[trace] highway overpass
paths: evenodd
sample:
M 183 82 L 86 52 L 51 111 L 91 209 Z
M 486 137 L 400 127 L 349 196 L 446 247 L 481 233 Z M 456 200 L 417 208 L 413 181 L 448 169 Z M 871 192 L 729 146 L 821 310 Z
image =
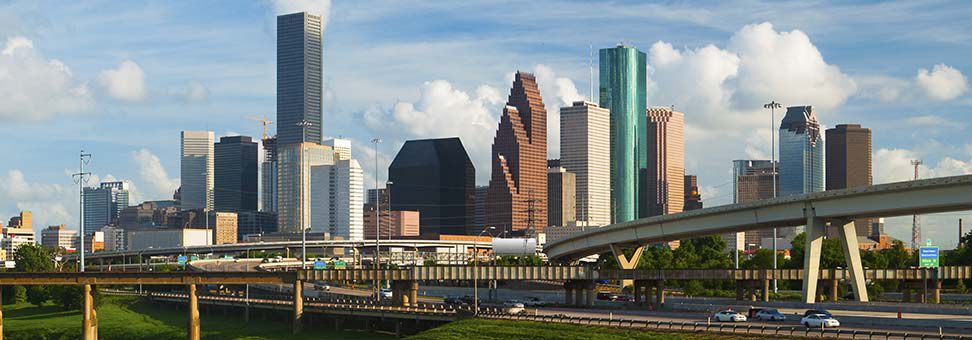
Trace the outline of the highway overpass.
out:
M 850 270 L 850 280 L 857 297 L 862 301 L 867 301 L 863 271 L 860 261 L 855 230 L 851 221 L 856 218 L 901 216 L 967 210 L 972 210 L 972 175 L 964 175 L 885 184 L 784 197 L 747 203 L 727 205 L 631 221 L 588 230 L 547 244 L 544 251 L 552 261 L 569 262 L 589 255 L 613 251 L 624 268 L 634 268 L 645 244 L 767 228 L 805 225 L 807 234 L 803 283 L 804 299 L 806 303 L 813 303 L 819 271 L 820 251 L 826 226 L 840 228 L 841 242 Z M 638 248 L 633 258 L 626 258 L 619 250 L 626 246 Z

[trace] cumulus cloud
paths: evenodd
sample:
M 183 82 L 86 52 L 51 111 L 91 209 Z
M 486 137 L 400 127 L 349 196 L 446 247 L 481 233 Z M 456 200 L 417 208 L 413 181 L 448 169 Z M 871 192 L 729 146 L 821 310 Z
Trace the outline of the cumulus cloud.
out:
M 138 169 L 138 173 L 142 180 L 148 183 L 155 191 L 153 196 L 165 198 L 171 197 L 172 193 L 180 186 L 180 179 L 173 179 L 169 177 L 167 172 L 161 163 L 160 159 L 147 148 L 142 149 L 132 152 L 131 156 Z
M 192 81 L 188 85 L 185 96 L 188 101 L 193 102 L 204 102 L 208 100 L 210 92 L 206 86 L 200 82 L 196 81 Z
M 117 68 L 102 71 L 99 75 L 99 83 L 107 92 L 113 98 L 126 101 L 136 102 L 143 100 L 146 96 L 145 74 L 141 67 L 133 61 L 129 60 L 125 60 L 119 64 Z
M 571 106 L 574 101 L 586 100 L 586 97 L 580 94 L 572 80 L 568 78 L 558 76 L 552 68 L 546 65 L 538 64 L 533 69 L 545 106 L 547 113 L 547 146 L 548 158 L 559 158 L 560 152 L 560 107 Z
M 61 114 L 81 112 L 90 108 L 93 102 L 88 85 L 75 79 L 69 67 L 59 60 L 46 58 L 35 49 L 32 41 L 24 37 L 9 37 L 0 54 L 0 99 L 0 119 L 8 121 L 35 121 L 47 119 L 56 114 Z
M 8 171 L 5 176 L 0 176 L 0 202 L 3 202 L 0 210 L 16 213 L 20 211 L 28 210 L 32 212 L 34 217 L 34 227 L 35 231 L 43 228 L 47 225 L 60 224 L 72 224 L 77 225 L 76 213 L 78 204 L 77 191 L 68 185 L 30 182 L 22 171 L 16 169 Z
M 968 84 L 966 79 L 961 72 L 944 64 L 938 64 L 933 67 L 931 71 L 923 68 L 919 70 L 916 76 L 915 81 L 925 92 L 930 98 L 941 101 L 951 100 L 965 93 L 968 89 Z

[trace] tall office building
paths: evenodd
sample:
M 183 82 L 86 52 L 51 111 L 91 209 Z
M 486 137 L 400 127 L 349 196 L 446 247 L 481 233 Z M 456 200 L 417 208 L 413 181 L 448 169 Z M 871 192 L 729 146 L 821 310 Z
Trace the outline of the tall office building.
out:
M 422 234 L 438 235 L 442 234 L 461 235 L 467 234 L 467 228 L 473 225 L 475 202 L 475 169 L 459 137 L 434 139 L 414 140 L 406 141 L 388 168 L 388 178 L 391 183 L 389 195 L 391 211 L 418 211 Z
M 351 159 L 337 159 L 331 164 L 311 166 L 311 229 L 317 232 L 325 232 L 334 237 L 341 237 L 346 240 L 364 240 L 363 209 L 363 172 L 357 160 Z M 339 153 L 335 153 L 335 157 L 340 157 Z
M 351 141 L 347 139 L 328 139 L 323 142 L 323 145 L 328 146 L 332 148 L 336 154 L 336 160 L 346 160 L 351 159 Z
M 704 207 L 698 185 L 697 176 L 695 175 L 684 175 L 684 196 L 685 198 L 683 210 L 686 211 L 702 209 Z
M 322 57 L 323 47 L 323 25 L 321 16 L 302 12 L 277 16 L 277 133 L 278 144 L 282 146 L 305 142 L 322 143 L 322 129 L 323 117 L 322 105 L 323 71 Z M 297 125 L 304 120 L 310 125 L 302 126 Z
M 647 187 L 642 183 L 641 170 L 647 168 L 647 118 L 645 114 L 647 107 L 647 81 L 646 54 L 630 46 L 619 45 L 613 48 L 599 50 L 599 92 L 600 106 L 610 110 L 610 165 L 612 222 L 617 223 L 633 220 L 645 215 L 637 210 L 640 206 L 639 199 L 644 196 Z
M 642 201 L 643 207 L 640 211 L 647 211 L 641 217 L 655 216 L 683 212 L 684 197 L 684 114 L 671 108 L 648 108 L 647 113 L 648 124 L 646 129 L 648 138 L 647 149 L 647 168 L 645 169 L 646 193 Z
M 98 231 L 105 226 L 117 222 L 121 213 L 129 204 L 129 187 L 128 183 L 118 181 L 114 182 L 102 182 L 99 187 L 87 187 L 83 189 L 85 214 L 84 217 L 84 229 L 86 233 Z
M 492 167 L 487 198 L 487 225 L 494 226 L 500 231 L 522 232 L 526 234 L 540 233 L 546 224 L 546 113 L 535 77 L 530 73 L 517 72 L 493 142 L 491 162 Z
M 303 229 L 310 229 L 311 179 L 311 168 L 315 166 L 334 164 L 335 152 L 329 147 L 314 143 L 299 143 L 301 144 L 277 145 L 277 166 L 278 170 L 277 183 L 278 222 L 277 227 L 279 232 L 298 233 Z
M 611 176 L 610 111 L 593 103 L 584 101 L 579 101 L 560 109 L 560 148 L 561 152 L 560 165 L 570 172 L 575 174 L 576 186 L 576 221 L 582 221 L 591 226 L 603 226 L 611 223 Z
M 825 131 L 826 177 L 825 183 L 826 190 L 842 189 L 863 186 L 868 186 L 872 184 L 872 156 L 871 129 L 863 128 L 858 124 L 840 124 L 835 127 Z M 871 219 L 859 219 L 854 221 L 857 235 L 866 237 L 871 235 Z
M 215 158 L 214 165 L 214 208 L 219 211 L 256 211 L 258 206 L 258 146 L 249 136 L 231 136 L 227 137 L 221 137 L 219 142 L 214 145 Z
M 745 203 L 773 198 L 773 188 L 774 182 L 777 178 L 772 161 L 768 160 L 733 160 L 733 199 L 734 203 Z M 745 232 L 744 243 L 739 245 L 740 250 L 752 248 L 758 248 L 761 244 L 763 238 L 767 238 L 772 239 L 772 229 L 767 228 Z M 780 170 L 777 165 L 776 170 Z
M 547 226 L 566 226 L 576 224 L 576 174 L 567 171 L 564 167 L 553 167 L 548 169 L 547 178 Z
M 477 227 L 481 228 L 486 225 L 486 218 L 488 186 L 476 186 L 475 190 L 474 211 L 473 225 Z
M 180 190 L 181 198 L 181 205 L 183 209 L 196 209 L 200 208 L 213 209 L 214 167 L 214 133 L 210 131 L 181 131 L 181 163 L 180 170 L 181 186 Z
M 779 137 L 779 180 L 778 192 L 781 197 L 824 191 L 825 186 L 823 173 L 824 169 L 824 147 L 819 123 L 812 106 L 795 106 L 788 108 L 780 126 Z M 791 239 L 803 229 L 800 227 L 778 228 L 778 237 L 786 239 Z
M 261 166 L 261 211 L 268 213 L 276 213 L 278 205 L 277 202 L 278 197 L 277 188 L 278 169 L 276 137 L 271 137 L 263 140 L 263 150 L 264 154 Z

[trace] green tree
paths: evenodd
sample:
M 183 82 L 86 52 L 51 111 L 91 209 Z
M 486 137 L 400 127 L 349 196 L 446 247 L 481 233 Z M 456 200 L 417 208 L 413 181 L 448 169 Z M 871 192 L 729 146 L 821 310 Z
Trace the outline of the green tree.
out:
M 763 248 L 756 251 L 754 254 L 740 262 L 740 268 L 745 269 L 768 269 L 772 268 L 773 260 L 773 253 L 772 249 L 767 249 Z M 778 264 L 784 263 L 784 258 L 782 255 L 778 255 Z
M 26 302 L 26 289 L 24 286 L 17 285 L 13 286 L 2 286 L 2 292 L 3 296 L 2 303 L 8 305 L 22 303 Z
M 54 267 L 53 259 L 54 251 L 36 244 L 23 244 L 18 247 L 14 255 L 14 260 L 16 264 L 15 270 L 21 272 L 32 272 L 53 271 Z
M 917 265 L 917 259 L 913 260 L 914 257 L 908 251 L 905 247 L 903 242 L 899 240 L 895 240 L 892 244 L 892 248 L 881 250 L 882 255 L 887 259 L 887 267 L 893 269 L 898 269 L 911 267 Z
M 47 286 L 35 285 L 27 287 L 26 296 L 27 302 L 28 302 L 34 305 L 39 306 L 50 299 L 49 290 Z
M 672 250 L 666 246 L 651 246 L 646 247 L 638 264 L 638 269 L 664 269 L 671 268 L 674 256 Z

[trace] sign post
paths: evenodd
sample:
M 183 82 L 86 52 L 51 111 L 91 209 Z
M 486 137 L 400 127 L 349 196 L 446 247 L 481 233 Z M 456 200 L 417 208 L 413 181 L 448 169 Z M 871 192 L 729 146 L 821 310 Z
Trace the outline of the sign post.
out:
M 178 265 L 183 266 L 185 266 L 187 262 L 188 259 L 187 256 L 183 255 L 179 255 L 177 259 L 178 263 Z
M 932 240 L 928 239 L 925 246 L 920 248 L 919 257 L 919 268 L 922 268 L 922 279 L 924 287 L 922 295 L 922 301 L 927 301 L 927 296 L 925 296 L 925 292 L 927 292 L 928 276 L 928 268 L 938 268 L 939 264 L 939 247 L 930 245 Z

